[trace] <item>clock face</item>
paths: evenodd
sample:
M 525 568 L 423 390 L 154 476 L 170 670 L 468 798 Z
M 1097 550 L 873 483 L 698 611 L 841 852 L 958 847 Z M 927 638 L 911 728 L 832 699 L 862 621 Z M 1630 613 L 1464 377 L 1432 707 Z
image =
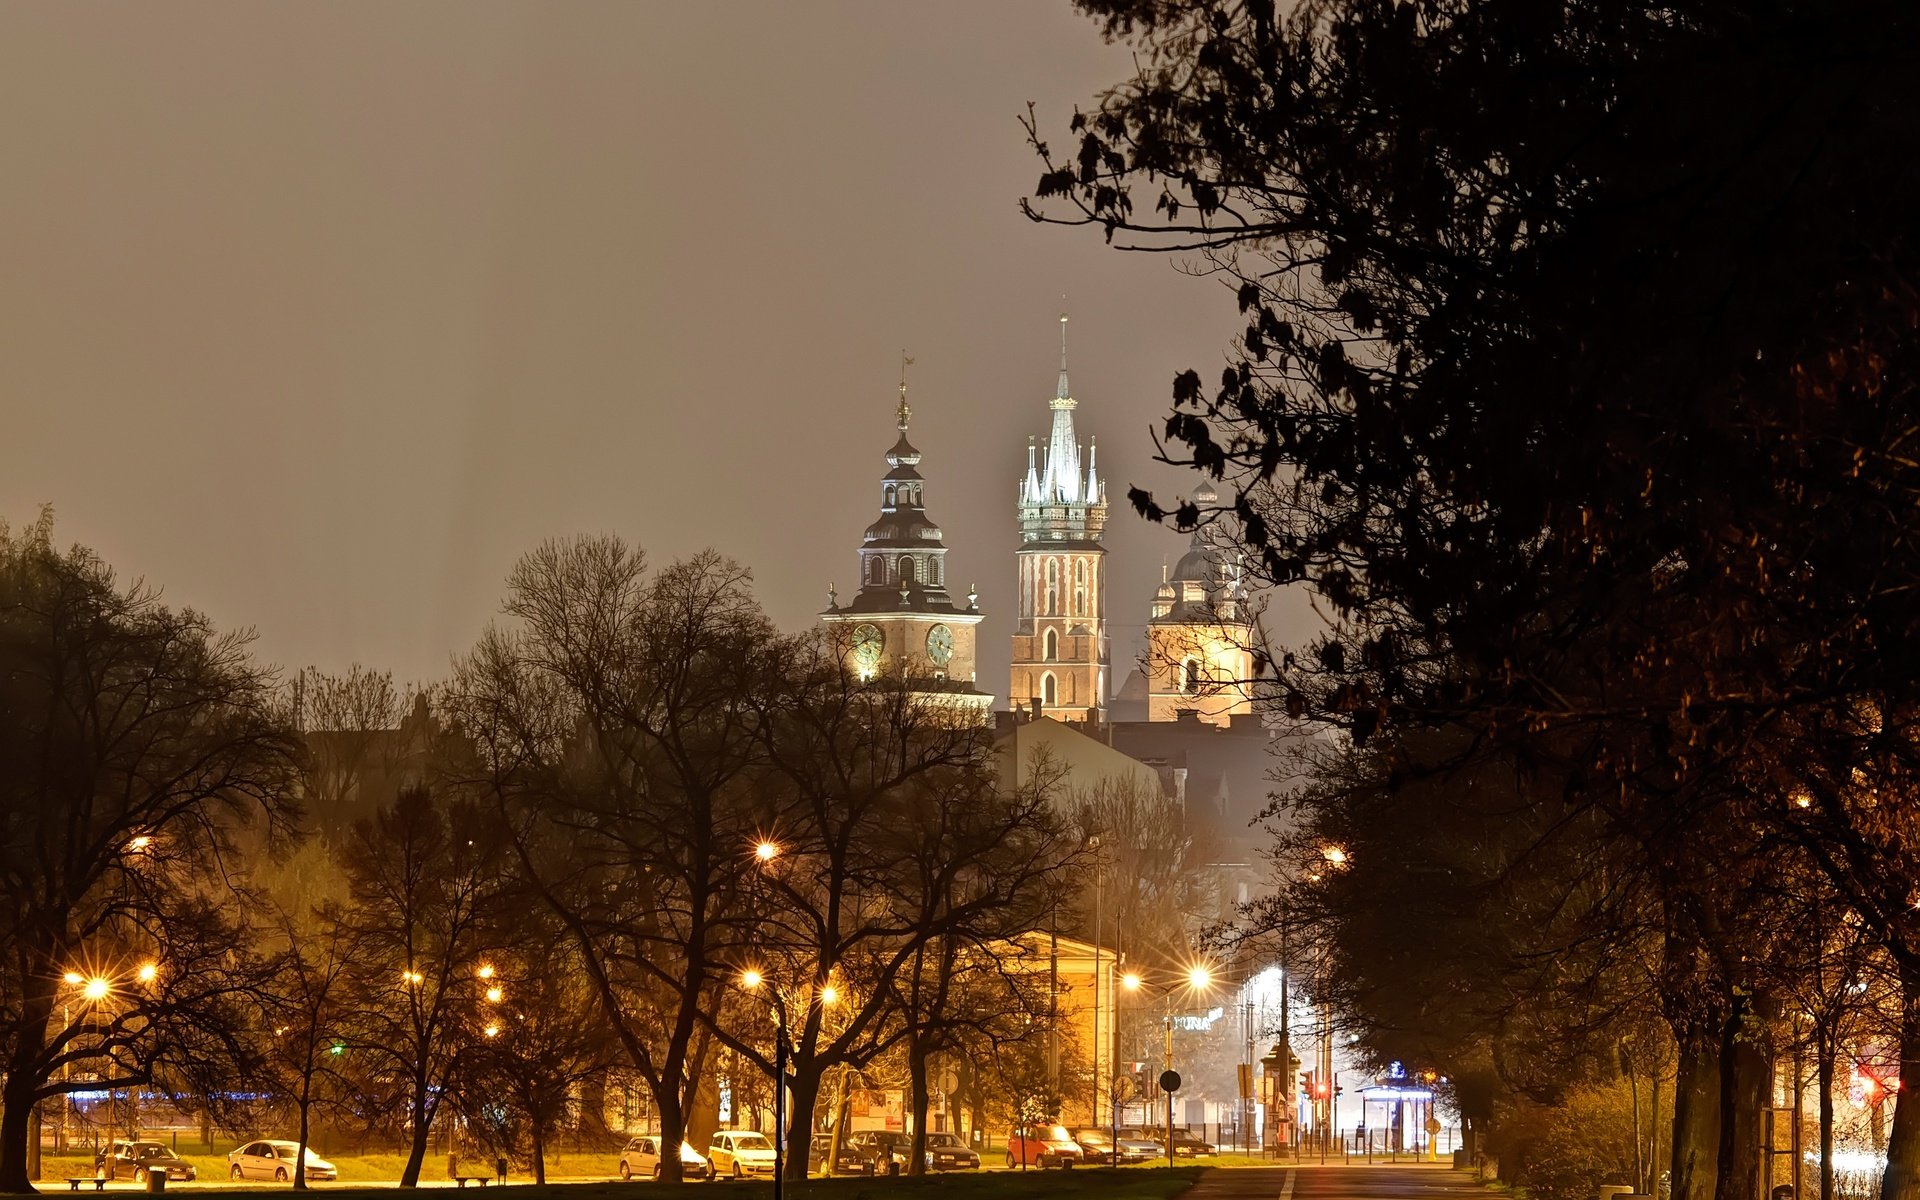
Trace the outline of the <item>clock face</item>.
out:
M 852 636 L 852 657 L 858 669 L 870 673 L 877 667 L 885 645 L 884 633 L 872 623 L 862 623 L 854 629 Z
M 951 659 L 954 643 L 954 638 L 951 629 L 943 624 L 933 626 L 927 635 L 926 644 L 928 656 L 935 665 L 944 668 Z

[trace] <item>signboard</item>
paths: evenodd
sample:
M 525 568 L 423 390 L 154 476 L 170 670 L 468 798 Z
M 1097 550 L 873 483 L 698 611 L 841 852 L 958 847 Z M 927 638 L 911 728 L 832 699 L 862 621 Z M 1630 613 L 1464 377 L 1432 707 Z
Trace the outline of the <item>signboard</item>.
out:
M 1162 1072 L 1159 1078 L 1159 1084 L 1162 1090 L 1169 1092 L 1177 1092 L 1181 1085 L 1181 1077 L 1177 1071 L 1170 1069 Z

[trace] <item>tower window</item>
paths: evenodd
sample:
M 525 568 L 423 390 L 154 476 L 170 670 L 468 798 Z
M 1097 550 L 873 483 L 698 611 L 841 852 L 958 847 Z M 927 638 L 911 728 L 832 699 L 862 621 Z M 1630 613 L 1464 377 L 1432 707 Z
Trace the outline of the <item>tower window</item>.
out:
M 942 561 L 938 558 L 933 558 L 928 565 L 928 579 L 931 584 L 939 587 L 942 583 Z
M 1042 701 L 1043 707 L 1057 707 L 1057 691 L 1055 677 L 1050 673 L 1043 675 L 1042 684 Z
M 1189 658 L 1184 662 L 1182 670 L 1182 691 L 1188 694 L 1195 694 L 1200 690 L 1201 674 L 1201 664 L 1197 658 Z
M 1058 646 L 1057 631 L 1051 628 L 1045 631 L 1043 639 L 1043 658 L 1048 661 L 1056 661 L 1058 656 Z
M 884 505 L 888 508 L 893 508 L 896 504 L 896 490 L 894 485 L 888 484 L 884 490 Z
M 914 583 L 916 577 L 914 560 L 910 557 L 901 557 L 899 567 L 901 582 L 909 585 Z
M 877 586 L 885 583 L 885 564 L 882 558 L 875 556 L 868 560 L 868 571 L 869 583 Z
M 1046 565 L 1045 580 L 1045 598 L 1044 611 L 1046 615 L 1058 615 L 1058 559 L 1049 558 Z

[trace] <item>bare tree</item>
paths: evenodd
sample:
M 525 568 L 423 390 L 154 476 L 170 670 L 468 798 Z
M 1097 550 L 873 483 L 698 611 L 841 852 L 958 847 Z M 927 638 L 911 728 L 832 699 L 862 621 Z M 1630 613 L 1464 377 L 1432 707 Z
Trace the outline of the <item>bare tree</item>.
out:
M 235 874 L 233 831 L 258 817 L 271 826 L 288 819 L 298 748 L 267 675 L 250 661 L 246 636 L 218 633 L 197 613 L 167 609 L 145 585 L 121 586 L 106 565 L 83 548 L 62 552 L 52 545 L 50 514 L 18 533 L 0 528 L 0 969 L 0 1192 L 29 1192 L 28 1133 L 35 1104 L 78 1088 L 143 1084 L 169 1062 L 191 1069 L 242 1048 L 237 1029 L 247 1020 L 236 996 L 252 982 L 232 948 L 243 941 L 224 907 L 210 901 Z M 79 1079 L 61 1078 L 83 1061 L 90 1066 Z

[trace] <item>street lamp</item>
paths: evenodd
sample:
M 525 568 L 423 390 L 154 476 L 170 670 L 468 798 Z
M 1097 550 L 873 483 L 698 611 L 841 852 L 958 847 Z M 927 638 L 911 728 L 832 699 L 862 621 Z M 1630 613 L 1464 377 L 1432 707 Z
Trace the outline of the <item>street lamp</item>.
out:
M 760 840 L 755 849 L 755 857 L 762 863 L 768 863 L 780 855 L 781 849 L 778 844 L 770 840 Z
M 774 1200 L 781 1200 L 784 1178 L 784 1161 L 786 1137 L 785 1078 L 787 1072 L 788 1044 L 787 1019 L 784 1001 L 778 987 L 769 988 L 776 1027 L 773 1080 L 774 1098 Z M 747 990 L 758 991 L 766 982 L 761 970 L 749 967 L 741 971 L 740 983 Z M 762 842 L 763 848 L 772 844 Z
M 157 963 L 149 962 L 141 965 L 136 972 L 138 981 L 148 985 L 156 980 L 158 972 Z

